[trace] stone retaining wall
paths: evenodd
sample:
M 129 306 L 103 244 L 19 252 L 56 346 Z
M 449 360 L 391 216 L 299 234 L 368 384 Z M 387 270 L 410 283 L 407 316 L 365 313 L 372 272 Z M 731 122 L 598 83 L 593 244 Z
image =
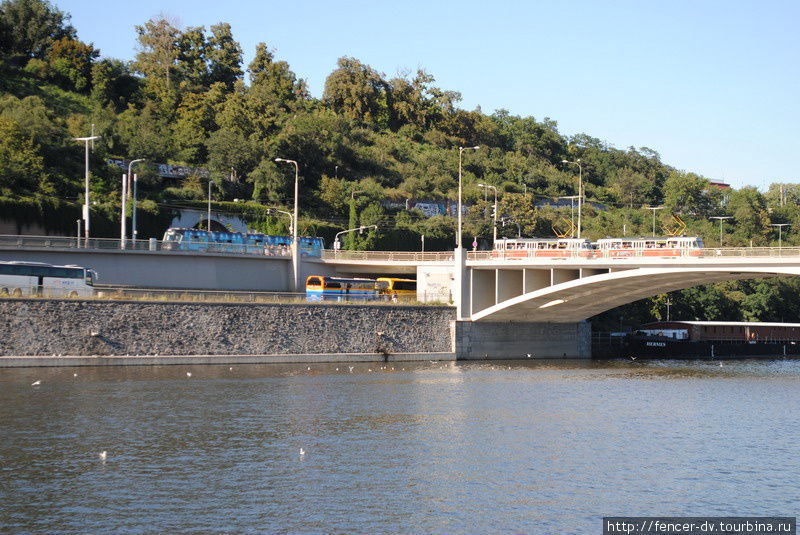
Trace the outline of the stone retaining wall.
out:
M 0 356 L 54 356 L 67 355 L 90 356 L 157 355 L 266 355 L 376 353 L 380 354 L 452 352 L 451 322 L 455 319 L 455 310 L 451 307 L 372 306 L 368 305 L 313 305 L 295 304 L 273 305 L 204 303 L 200 304 L 72 300 L 0 299 Z

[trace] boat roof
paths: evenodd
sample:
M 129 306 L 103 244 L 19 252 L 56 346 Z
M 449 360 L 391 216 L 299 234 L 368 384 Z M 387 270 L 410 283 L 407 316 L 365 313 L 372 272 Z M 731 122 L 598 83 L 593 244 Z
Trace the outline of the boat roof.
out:
M 641 326 L 640 328 L 654 327 L 660 325 L 678 324 L 696 326 L 737 326 L 742 327 L 747 326 L 756 327 L 754 326 L 769 327 L 785 327 L 800 328 L 800 323 L 765 322 L 728 321 L 691 321 L 672 320 L 668 321 L 652 322 Z

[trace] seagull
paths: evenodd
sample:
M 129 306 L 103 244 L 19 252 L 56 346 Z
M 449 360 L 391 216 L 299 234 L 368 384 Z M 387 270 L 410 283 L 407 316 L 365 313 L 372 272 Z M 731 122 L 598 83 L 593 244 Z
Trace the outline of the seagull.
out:
M 349 366 L 349 372 L 352 373 L 354 368 L 353 366 Z
M 229 367 L 229 371 L 232 371 L 234 369 L 231 367 Z
M 103 461 L 106 461 L 107 457 L 107 453 L 105 450 L 99 453 L 99 459 Z
M 310 371 L 312 369 L 309 367 L 307 367 L 307 371 Z
M 39 386 L 41 384 L 41 380 L 35 380 L 37 381 L 33 382 L 31 386 Z
M 339 371 L 339 369 L 337 366 L 336 371 Z
M 526 354 L 527 358 L 532 358 L 532 357 L 531 353 L 528 353 Z
M 305 454 L 305 450 L 301 447 L 299 452 L 300 456 L 304 456 Z
M 79 374 L 75 373 L 74 372 L 73 377 L 77 377 L 77 375 Z
M 191 377 L 192 375 L 192 373 L 190 372 L 186 372 L 187 377 Z
M 629 358 L 633 361 L 634 361 L 638 358 L 635 356 L 629 356 Z

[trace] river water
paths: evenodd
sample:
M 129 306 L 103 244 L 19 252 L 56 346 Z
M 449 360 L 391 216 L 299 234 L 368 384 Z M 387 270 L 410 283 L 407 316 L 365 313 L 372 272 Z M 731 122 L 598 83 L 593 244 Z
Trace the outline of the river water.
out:
M 0 533 L 600 533 L 602 516 L 671 515 L 797 515 L 800 502 L 800 360 L 723 362 L 577 362 L 436 363 L 380 365 L 264 365 L 0 369 Z

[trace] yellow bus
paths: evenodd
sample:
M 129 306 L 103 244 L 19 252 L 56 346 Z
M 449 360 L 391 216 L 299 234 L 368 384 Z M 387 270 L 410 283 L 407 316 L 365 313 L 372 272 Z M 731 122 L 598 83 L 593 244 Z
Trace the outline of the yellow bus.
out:
M 380 294 L 386 296 L 390 299 L 395 301 L 399 299 L 410 300 L 416 299 L 416 280 L 408 279 L 385 277 L 378 277 L 377 281 Z

